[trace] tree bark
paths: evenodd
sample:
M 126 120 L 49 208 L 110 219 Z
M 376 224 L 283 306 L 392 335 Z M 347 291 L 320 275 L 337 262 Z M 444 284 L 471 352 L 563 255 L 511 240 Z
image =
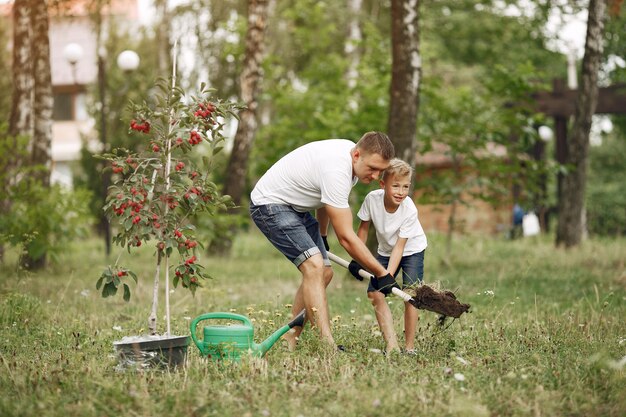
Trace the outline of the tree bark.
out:
M 351 90 L 356 87 L 358 78 L 358 68 L 360 61 L 361 55 L 359 50 L 359 46 L 362 40 L 362 33 L 359 24 L 359 16 L 362 6 L 362 0 L 350 0 L 348 3 L 348 8 L 350 15 L 348 40 L 347 41 L 344 49 L 348 58 L 349 64 L 346 76 L 348 86 Z M 350 101 L 350 105 L 355 107 L 359 104 L 355 101 Z
M 158 54 L 158 76 L 166 78 L 171 74 L 171 67 L 172 63 L 171 54 L 170 33 L 171 15 L 168 9 L 168 0 L 155 0 L 155 6 L 160 24 L 159 23 L 156 29 L 157 46 Z
M 14 37 L 13 42 L 13 62 L 12 73 L 14 82 L 11 112 L 9 123 L 9 138 L 16 146 L 14 156 L 1 168 L 5 170 L 17 170 L 26 165 L 38 168 L 29 171 L 28 176 L 47 188 L 50 184 L 52 126 L 52 110 L 53 102 L 50 66 L 50 49 L 48 33 L 48 2 L 39 0 L 16 0 L 13 6 Z M 27 251 L 20 259 L 20 264 L 27 269 L 36 269 L 45 266 L 46 254 L 34 260 Z M 24 136 L 29 138 L 27 149 L 29 157 L 22 157 L 17 145 L 17 136 Z M 0 204 L 3 213 L 10 210 L 11 202 L 3 198 Z M 18 178 L 12 178 L 4 187 L 11 187 Z
M 53 100 L 50 61 L 49 25 L 48 6 L 47 1 L 35 0 L 30 2 L 31 12 L 31 25 L 33 29 L 31 41 L 31 48 L 34 65 L 33 72 L 34 88 L 32 105 L 33 109 L 33 136 L 29 147 L 31 154 L 30 165 L 43 168 L 35 171 L 34 176 L 44 187 L 50 186 L 50 173 L 52 162 L 51 152 Z
M 258 97 L 263 76 L 261 65 L 264 53 L 264 41 L 268 11 L 268 0 L 250 0 L 248 4 L 248 27 L 246 37 L 246 47 L 242 72 L 240 79 L 241 98 L 246 107 L 239 114 L 240 119 L 226 171 L 223 194 L 230 195 L 237 206 L 241 203 L 247 176 L 249 155 L 258 126 L 257 119 Z M 232 236 L 236 231 L 231 228 L 231 233 L 211 247 L 215 250 L 223 253 L 228 253 L 232 244 Z M 239 208 L 233 208 L 230 213 L 237 214 Z
M 31 30 L 28 0 L 16 0 L 13 6 L 13 25 L 12 76 L 13 84 L 11 106 L 9 118 L 8 135 L 0 138 L 7 142 L 5 149 L 13 149 L 17 151 L 3 156 L 1 170 L 5 173 L 8 180 L 0 184 L 0 213 L 9 213 L 12 205 L 9 195 L 9 191 L 15 184 L 16 179 L 11 173 L 16 171 L 21 162 L 20 152 L 17 152 L 18 141 L 16 137 L 31 135 L 33 123 L 31 106 L 34 89 L 34 82 L 31 76 L 32 72 L 32 61 L 30 51 L 30 44 Z M 0 262 L 4 257 L 4 246 L 0 244 Z
M 556 239 L 557 246 L 564 245 L 566 248 L 579 245 L 584 233 L 584 224 L 583 220 L 585 191 L 587 175 L 589 140 L 592 118 L 596 108 L 598 92 L 597 78 L 603 52 L 604 26 L 606 15 L 606 0 L 590 0 L 584 59 L 582 65 L 581 82 L 577 99 L 572 134 L 567 147 L 567 156 L 566 163 L 570 168 L 562 183 L 563 198 L 559 207 L 559 215 Z
M 392 57 L 392 76 L 390 90 L 390 108 L 388 122 L 388 134 L 396 149 L 396 156 L 406 161 L 414 168 L 415 158 L 417 123 L 417 115 L 419 103 L 419 94 L 421 75 L 421 58 L 419 48 L 419 0 L 392 0 L 391 5 Z
M 31 54 L 30 41 L 32 34 L 32 29 L 30 21 L 30 7 L 29 0 L 16 0 L 13 6 L 13 65 L 12 69 L 13 81 L 12 103 L 11 112 L 9 123 L 9 134 L 14 137 L 20 135 L 32 135 L 33 130 L 32 105 L 34 91 L 34 80 L 32 76 L 33 70 L 33 60 Z

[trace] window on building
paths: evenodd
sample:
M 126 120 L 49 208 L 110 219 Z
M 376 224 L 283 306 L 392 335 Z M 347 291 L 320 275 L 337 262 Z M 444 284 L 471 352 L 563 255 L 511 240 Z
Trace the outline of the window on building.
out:
M 74 119 L 73 99 L 73 94 L 65 93 L 58 93 L 54 94 L 53 115 L 53 120 L 60 121 L 66 121 Z
M 53 116 L 53 120 L 58 121 L 83 121 L 88 120 L 89 117 L 86 104 L 86 95 L 82 92 L 59 92 L 54 94 Z

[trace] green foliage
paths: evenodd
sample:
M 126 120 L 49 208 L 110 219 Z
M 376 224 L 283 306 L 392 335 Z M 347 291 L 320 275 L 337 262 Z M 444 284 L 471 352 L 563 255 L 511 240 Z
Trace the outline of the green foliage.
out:
M 626 177 L 626 162 L 623 156 L 626 152 L 626 140 L 622 137 L 607 137 L 601 146 L 590 147 L 590 169 L 586 200 L 587 218 L 587 225 L 590 233 L 602 236 L 622 236 L 626 234 L 626 195 L 624 181 Z
M 262 103 L 272 115 L 271 123 L 260 126 L 256 142 L 263 145 L 254 148 L 251 169 L 252 176 L 260 176 L 280 157 L 295 148 L 311 141 L 333 138 L 348 138 L 356 141 L 367 131 L 376 130 L 385 131 L 387 120 L 388 88 L 390 77 L 390 58 L 387 40 L 382 35 L 375 22 L 363 15 L 363 40 L 358 46 L 360 54 L 359 73 L 356 86 L 349 89 L 346 76 L 348 65 L 344 50 L 349 17 L 347 13 L 329 12 L 335 7 L 342 10 L 346 6 L 338 3 L 300 0 L 293 5 L 281 4 L 277 18 L 283 25 L 276 25 L 274 34 L 277 44 L 264 63 L 265 75 L 265 92 Z
M 423 1 L 421 9 L 422 36 L 425 54 L 429 58 L 456 63 L 455 68 L 460 69 L 464 67 L 478 67 L 483 74 L 488 73 L 494 66 L 498 65 L 513 69 L 524 61 L 528 61 L 538 68 L 542 68 L 553 77 L 565 76 L 566 67 L 563 55 L 547 50 L 547 38 L 543 34 L 548 15 L 541 9 L 542 5 L 533 3 L 536 8 L 534 14 L 522 8 L 520 16 L 508 16 L 503 13 L 504 2 L 464 0 Z
M 89 214 L 88 203 L 90 196 L 88 192 L 79 190 L 75 191 L 66 189 L 59 185 L 45 187 L 31 176 L 44 168 L 39 166 L 28 167 L 20 165 L 20 161 L 26 155 L 27 137 L 9 138 L 5 125 L 0 125 L 0 168 L 0 181 L 3 185 L 3 203 L 8 202 L 8 210 L 0 215 L 0 241 L 19 248 L 32 261 L 38 261 L 47 255 L 54 263 L 69 241 L 85 236 L 91 221 Z
M 169 258 L 175 250 L 180 258 L 179 264 L 172 266 L 174 274 L 174 288 L 180 282 L 193 293 L 201 285 L 199 280 L 208 278 L 203 266 L 197 263 L 197 247 L 201 246 L 195 235 L 196 226 L 191 221 L 197 213 L 206 212 L 213 214 L 219 210 L 224 210 L 232 205 L 230 197 L 219 195 L 217 186 L 211 179 L 212 159 L 222 148 L 224 140 L 223 133 L 224 124 L 237 108 L 234 103 L 224 102 L 212 96 L 213 91 L 202 86 L 199 96 L 186 97 L 184 91 L 161 79 L 155 84 L 154 105 L 131 103 L 130 108 L 134 118 L 130 123 L 130 129 L 139 144 L 137 151 L 120 148 L 102 156 L 110 163 L 113 184 L 109 187 L 107 199 L 103 209 L 107 216 L 118 228 L 112 242 L 130 251 L 152 239 L 156 240 L 156 265 L 158 273 L 162 258 Z M 136 280 L 136 275 L 116 262 L 115 266 L 108 266 L 102 273 L 97 283 L 97 288 L 102 290 L 102 297 L 115 295 L 119 286 L 124 284 L 124 300 L 130 299 L 130 288 L 121 280 L 127 275 Z M 191 155 L 206 147 L 202 159 L 202 168 L 196 166 Z
M 10 190 L 9 198 L 12 202 L 10 212 L 0 218 L 0 234 L 6 242 L 14 246 L 22 247 L 26 254 L 34 261 L 48 255 L 53 262 L 57 261 L 59 255 L 65 248 L 68 241 L 86 236 L 91 220 L 88 209 L 89 193 L 81 190 L 74 191 L 65 189 L 59 185 L 53 185 L 49 187 L 43 187 L 36 181 L 25 178 Z
M 538 88 L 530 81 L 537 71 L 530 65 L 524 65 L 513 71 L 498 67 L 491 71 L 490 81 L 481 88 L 447 88 L 437 79 L 428 79 L 424 85 L 420 134 L 423 140 L 420 152 L 438 151 L 448 159 L 451 169 L 437 170 L 427 177 L 419 174 L 429 167 L 417 166 L 418 178 L 416 188 L 424 190 L 419 202 L 445 204 L 469 204 L 471 200 L 479 199 L 496 204 L 509 195 L 511 186 L 515 184 L 521 185 L 525 191 L 524 197 L 532 202 L 539 193 L 537 182 L 546 172 L 547 167 L 542 162 L 531 159 L 528 154 L 538 138 L 533 126 L 538 122 L 527 107 L 526 100 L 532 90 Z

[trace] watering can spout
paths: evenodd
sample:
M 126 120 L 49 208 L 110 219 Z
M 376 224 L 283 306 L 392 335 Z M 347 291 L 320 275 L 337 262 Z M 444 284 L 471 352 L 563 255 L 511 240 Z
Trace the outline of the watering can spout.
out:
M 292 328 L 297 326 L 302 327 L 306 319 L 306 310 L 304 309 L 287 324 L 282 327 L 276 331 L 260 344 L 256 345 L 254 350 L 262 356 L 273 346 L 276 341 Z

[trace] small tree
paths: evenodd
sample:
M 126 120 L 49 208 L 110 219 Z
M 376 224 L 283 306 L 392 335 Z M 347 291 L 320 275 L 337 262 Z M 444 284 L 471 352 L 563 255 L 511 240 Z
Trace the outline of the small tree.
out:
M 130 103 L 131 113 L 136 116 L 130 123 L 130 130 L 145 139 L 145 150 L 135 152 L 119 148 L 102 157 L 110 162 L 112 179 L 104 209 L 111 222 L 119 227 L 112 241 L 129 252 L 149 241 L 156 242 L 156 263 L 152 307 L 149 319 L 149 334 L 156 334 L 156 317 L 161 266 L 164 260 L 167 333 L 170 334 L 169 311 L 169 273 L 172 268 L 174 288 L 180 285 L 194 293 L 201 284 L 201 280 L 209 277 L 198 262 L 197 247 L 202 245 L 195 239 L 195 227 L 190 221 L 196 213 L 224 210 L 232 205 L 230 197 L 219 195 L 217 186 L 211 180 L 211 157 L 222 149 L 224 119 L 229 115 L 235 116 L 236 105 L 210 98 L 212 91 L 202 85 L 198 96 L 189 98 L 176 86 L 174 77 L 171 84 L 161 80 L 156 83 L 155 105 Z M 125 301 L 130 300 L 130 288 L 126 282 L 130 278 L 137 282 L 137 275 L 119 263 L 119 256 L 116 263 L 105 268 L 97 282 L 97 288 L 102 290 L 102 297 L 114 296 L 121 285 Z M 210 156 L 202 156 L 203 170 L 198 169 L 190 157 L 192 153 L 208 146 Z M 170 265 L 170 256 L 176 251 L 179 256 L 178 264 Z

